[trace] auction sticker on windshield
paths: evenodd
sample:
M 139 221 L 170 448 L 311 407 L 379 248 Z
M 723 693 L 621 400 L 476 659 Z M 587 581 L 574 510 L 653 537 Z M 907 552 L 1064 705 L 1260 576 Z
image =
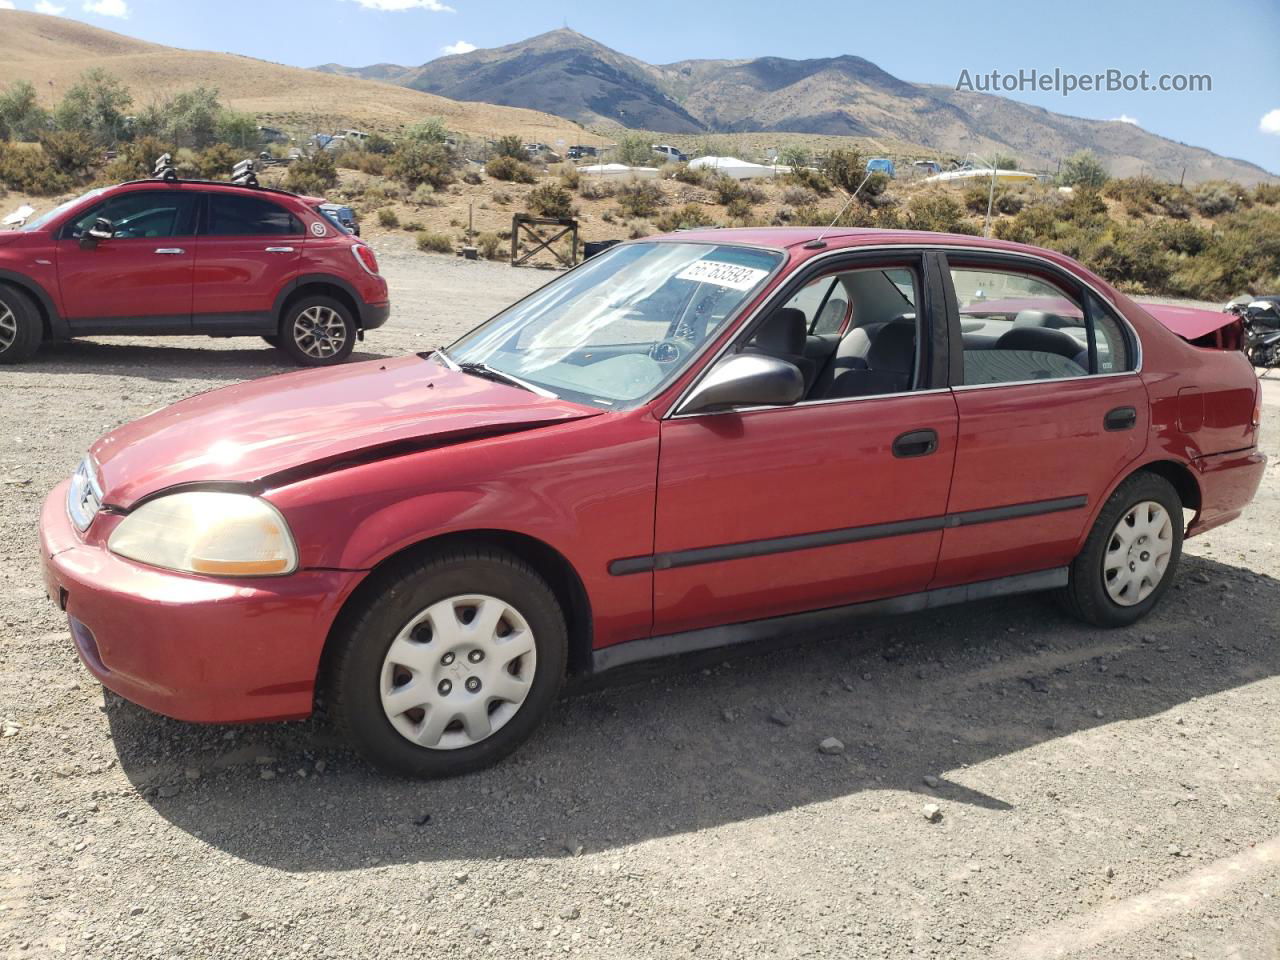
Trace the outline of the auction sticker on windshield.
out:
M 677 275 L 677 279 L 710 284 L 741 291 L 747 291 L 756 285 L 769 272 L 762 269 L 714 260 L 703 259 L 692 263 Z

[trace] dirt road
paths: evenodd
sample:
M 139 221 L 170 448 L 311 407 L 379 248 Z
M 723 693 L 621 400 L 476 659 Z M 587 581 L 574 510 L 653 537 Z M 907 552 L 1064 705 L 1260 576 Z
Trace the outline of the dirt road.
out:
M 499 768 L 452 782 L 417 784 L 380 777 L 343 749 L 323 722 L 240 728 L 194 727 L 152 716 L 102 692 L 77 662 L 61 617 L 41 590 L 35 525 L 40 502 L 103 430 L 194 392 L 286 369 L 275 353 L 254 341 L 98 341 L 47 348 L 29 366 L 0 370 L 0 722 L 0 957 L 193 958 L 513 957 L 691 957 L 1181 958 L 1280 958 L 1280 381 L 1267 387 L 1263 444 L 1273 459 L 1260 497 L 1242 521 L 1190 543 L 1175 589 L 1154 617 L 1132 629 L 1105 633 L 1076 624 L 1036 597 L 989 602 L 850 628 L 844 634 L 714 666 L 688 665 L 568 698 L 532 742 Z M 432 348 L 549 276 L 382 249 L 397 314 L 358 351 L 356 359 Z M 822 755 L 817 743 L 831 735 L 845 742 L 844 754 Z

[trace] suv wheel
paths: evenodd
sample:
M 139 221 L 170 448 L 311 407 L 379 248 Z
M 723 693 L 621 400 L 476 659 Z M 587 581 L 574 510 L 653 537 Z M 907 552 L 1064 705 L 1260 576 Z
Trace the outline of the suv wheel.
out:
M 1169 588 L 1180 558 L 1183 536 L 1183 505 L 1174 487 L 1164 478 L 1149 472 L 1139 472 L 1122 483 L 1105 504 L 1080 554 L 1071 565 L 1069 583 L 1062 595 L 1068 611 L 1082 620 L 1099 626 L 1114 627 L 1130 625 L 1149 613 Z
M 0 363 L 7 364 L 20 363 L 30 358 L 37 351 L 43 336 L 42 321 L 35 303 L 21 290 L 6 284 L 0 284 Z
M 357 337 L 357 327 L 349 309 L 339 301 L 324 294 L 302 298 L 287 307 L 282 318 L 279 347 L 300 366 L 327 366 L 343 362 L 352 354 Z
M 526 740 L 550 710 L 562 685 L 567 659 L 567 631 L 564 615 L 552 591 L 537 573 L 516 557 L 497 550 L 462 547 L 395 567 L 379 577 L 362 602 L 348 613 L 333 640 L 338 644 L 328 682 L 333 712 L 338 725 L 364 756 L 384 770 L 416 778 L 458 775 L 496 763 Z

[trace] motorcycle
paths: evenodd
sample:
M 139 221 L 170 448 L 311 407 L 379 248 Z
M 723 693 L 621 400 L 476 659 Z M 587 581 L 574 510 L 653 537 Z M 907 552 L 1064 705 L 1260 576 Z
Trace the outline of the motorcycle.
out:
M 1254 367 L 1263 369 L 1261 376 L 1266 376 L 1270 369 L 1280 367 L 1280 300 L 1268 298 L 1246 301 L 1234 301 L 1226 308 L 1241 318 L 1245 329 L 1244 352 Z

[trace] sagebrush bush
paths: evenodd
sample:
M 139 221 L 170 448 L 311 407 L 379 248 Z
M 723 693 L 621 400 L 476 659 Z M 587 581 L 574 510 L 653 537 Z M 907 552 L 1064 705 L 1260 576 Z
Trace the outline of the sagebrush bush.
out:
M 480 172 L 474 169 L 468 169 L 461 178 L 464 183 L 471 185 L 479 185 L 483 183 L 483 177 Z
M 477 247 L 482 257 L 489 260 L 494 260 L 504 257 L 503 240 L 497 233 L 486 232 L 479 235 L 476 242 Z
M 511 159 L 522 160 L 527 156 L 521 137 L 513 134 L 501 136 L 494 144 L 493 148 L 495 157 L 506 157 Z
M 389 229 L 399 227 L 400 223 L 399 217 L 394 209 L 388 207 L 379 210 L 377 214 L 377 221 L 380 226 Z
M 453 239 L 447 234 L 437 233 L 424 231 L 418 234 L 416 240 L 417 249 L 424 252 L 447 253 L 454 253 L 454 246 Z
M 412 189 L 425 183 L 436 189 L 440 189 L 452 183 L 455 157 L 445 144 L 431 140 L 414 139 L 404 141 L 398 145 L 386 165 L 388 174 Z
M 47 159 L 59 172 L 72 177 L 78 177 L 84 174 L 90 166 L 100 155 L 100 148 L 88 135 L 77 130 L 58 130 L 42 133 L 39 139 L 43 153 Z
M 823 161 L 822 170 L 828 180 L 847 193 L 853 193 L 867 176 L 865 156 L 857 150 L 849 149 L 837 149 L 830 152 Z
M 376 153 L 365 149 L 348 149 L 340 152 L 337 156 L 336 162 L 339 167 L 356 170 L 369 175 L 378 176 L 385 175 L 388 164 L 388 157 L 380 153 Z
M 689 203 L 680 207 L 666 211 L 653 222 L 660 232 L 670 232 L 678 230 L 714 225 L 715 219 L 702 205 L 695 203 Z
M 1208 217 L 1214 217 L 1234 210 L 1243 197 L 1243 188 L 1236 184 L 1225 181 L 1212 181 L 1198 185 L 1192 192 L 1195 204 L 1200 213 Z
M 726 206 L 726 214 L 732 219 L 737 220 L 751 218 L 753 211 L 753 206 L 750 200 L 744 196 L 739 196 L 730 201 Z
M 832 191 L 832 183 L 823 173 L 808 167 L 795 167 L 781 179 L 787 182 L 803 188 L 822 197 L 828 196 Z
M 614 196 L 616 191 L 614 184 L 601 178 L 591 178 L 581 178 L 578 190 L 579 194 L 585 199 L 592 200 L 606 199 Z
M 508 155 L 502 154 L 489 160 L 485 166 L 485 173 L 492 178 L 503 181 L 530 184 L 535 182 L 536 178 L 532 169 L 529 165 Z
M 441 201 L 435 188 L 429 184 L 423 183 L 415 187 L 409 196 L 409 201 L 418 206 L 436 207 L 441 205 Z
M 1255 186 L 1254 190 L 1253 199 L 1255 203 L 1267 205 L 1275 205 L 1280 204 L 1280 183 L 1260 183 Z
M 705 167 L 693 168 L 685 164 L 677 164 L 671 174 L 672 178 L 680 182 L 697 186 L 704 186 L 715 172 Z
M 789 186 L 782 190 L 780 199 L 783 204 L 793 207 L 810 205 L 817 200 L 817 195 L 812 191 L 803 187 Z
M 964 207 L 945 190 L 926 190 L 916 194 L 906 203 L 906 223 L 909 229 L 948 233 L 973 233 L 973 228 L 966 223 Z
M 72 178 L 58 170 L 49 160 L 40 149 L 8 144 L 0 140 L 0 184 L 11 189 L 38 196 L 49 196 L 69 190 L 73 184 Z
M 502 205 L 507 205 L 511 203 L 513 198 L 511 194 L 504 190 L 496 190 L 491 195 L 492 200 L 496 203 Z
M 631 218 L 648 218 L 653 216 L 664 201 L 664 195 L 659 185 L 646 179 L 622 185 L 617 191 L 616 198 L 619 208 L 624 215 Z
M 228 179 L 237 163 L 245 159 L 244 151 L 239 151 L 226 144 L 214 144 L 195 155 L 192 162 L 199 176 L 205 180 Z
M 555 183 L 547 182 L 530 191 L 526 198 L 526 205 L 529 210 L 542 217 L 568 218 L 577 213 L 572 203 L 572 196 L 567 190 Z
M 426 231 L 426 225 L 420 221 L 414 220 L 409 221 L 404 221 L 400 226 L 404 231 L 416 234 Z
M 570 191 L 574 191 L 579 188 L 581 180 L 581 175 L 576 166 L 571 163 L 564 163 L 559 166 L 558 170 L 560 177 L 561 185 Z
M 284 187 L 290 191 L 301 194 L 322 195 L 337 184 L 338 178 L 335 161 L 332 153 L 321 151 L 309 157 L 300 157 L 289 165 Z

